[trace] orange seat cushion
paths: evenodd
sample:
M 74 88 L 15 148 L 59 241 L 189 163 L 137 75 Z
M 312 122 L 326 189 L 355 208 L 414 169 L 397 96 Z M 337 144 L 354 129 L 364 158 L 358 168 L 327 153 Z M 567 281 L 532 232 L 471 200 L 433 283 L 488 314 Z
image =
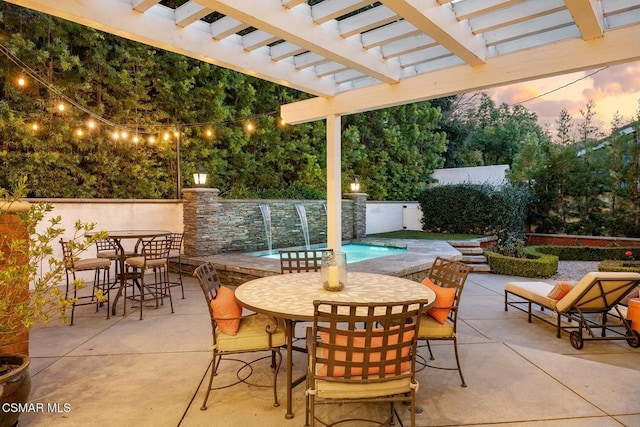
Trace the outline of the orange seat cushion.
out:
M 547 295 L 548 298 L 556 300 L 560 300 L 561 299 L 568 294 L 571 289 L 570 283 L 564 282 L 558 282 L 553 288 Z
M 365 341 L 364 337 L 353 337 L 353 349 L 365 349 Z M 364 351 L 353 350 L 351 361 L 360 363 L 364 361 Z M 333 343 L 339 346 L 347 346 L 348 336 L 337 334 Z M 369 349 L 382 348 L 383 342 L 383 337 L 373 337 Z M 345 367 L 341 366 L 334 366 L 332 377 L 343 377 L 345 374 Z M 382 351 L 377 351 L 370 354 L 369 361 L 373 363 L 381 361 L 382 355 Z M 343 351 L 336 351 L 334 355 L 335 360 L 342 362 L 346 361 L 346 353 Z M 414 331 L 405 331 L 403 335 L 403 343 L 411 342 L 414 335 Z M 388 345 L 393 345 L 398 344 L 399 333 L 388 336 Z M 320 337 L 323 342 L 327 343 L 331 343 L 329 333 L 325 332 L 320 332 Z M 386 352 L 386 360 L 392 360 L 396 359 L 396 350 L 391 350 Z M 327 366 L 323 364 L 317 372 L 317 376 L 327 376 Z M 401 348 L 401 357 L 409 356 L 410 346 L 406 345 Z M 352 368 L 350 372 L 352 376 L 357 376 L 362 375 L 362 368 Z M 411 365 L 410 361 L 401 363 L 401 371 L 406 371 L 410 369 Z M 380 370 L 378 366 L 373 366 L 368 369 L 368 374 L 377 374 Z M 394 365 L 389 364 L 385 366 L 385 373 L 393 373 L 395 369 Z M 321 351 L 321 357 L 327 357 L 327 350 L 323 348 Z M 382 331 L 382 329 L 377 329 L 373 331 Z
M 434 291 L 436 295 L 435 305 L 427 311 L 427 314 L 433 318 L 441 324 L 445 323 L 455 300 L 455 294 L 456 290 L 453 288 L 444 288 L 433 283 L 429 278 L 425 278 L 421 283 Z
M 211 301 L 211 307 L 214 319 L 215 319 L 219 330 L 224 334 L 234 336 L 236 335 L 240 325 L 242 311 L 242 307 L 238 304 L 233 290 L 224 286 L 220 286 L 216 298 Z

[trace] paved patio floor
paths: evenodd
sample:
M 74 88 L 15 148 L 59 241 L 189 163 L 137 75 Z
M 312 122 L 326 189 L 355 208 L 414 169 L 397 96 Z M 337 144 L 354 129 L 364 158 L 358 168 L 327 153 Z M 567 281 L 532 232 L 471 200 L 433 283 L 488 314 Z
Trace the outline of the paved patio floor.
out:
M 168 306 L 145 309 L 143 321 L 133 309 L 122 317 L 122 304 L 118 308 L 118 315 L 107 320 L 104 307 L 98 314 L 89 306 L 77 308 L 75 326 L 65 326 L 55 322 L 37 326 L 31 333 L 32 379 L 31 401 L 44 404 L 59 403 L 61 412 L 48 411 L 22 414 L 20 426 L 304 426 L 304 385 L 294 389 L 294 419 L 285 419 L 285 372 L 278 375 L 281 407 L 273 407 L 271 388 L 259 386 L 268 384 L 270 372 L 267 360 L 255 362 L 250 385 L 243 383 L 211 393 L 208 411 L 199 410 L 204 394 L 202 383 L 209 369 L 211 334 L 206 305 L 196 280 L 187 278 L 185 299 L 174 298 L 175 313 L 171 314 Z M 456 371 L 446 371 L 427 368 L 419 373 L 418 404 L 422 412 L 417 415 L 418 426 L 502 425 L 507 426 L 640 426 L 640 349 L 633 349 L 623 341 L 587 342 L 582 350 L 574 350 L 566 334 L 558 340 L 552 327 L 539 321 L 528 324 L 524 312 L 503 310 L 503 289 L 506 282 L 516 278 L 491 274 L 470 274 L 462 299 L 459 347 L 468 388 L 461 388 Z M 342 405 L 321 410 L 322 415 L 331 417 L 348 412 L 375 413 L 381 405 L 348 406 Z M 454 364 L 452 345 L 432 343 L 437 363 Z M 240 364 L 223 361 L 217 382 L 221 384 L 234 378 Z M 294 370 L 304 372 L 304 356 L 295 354 Z M 399 407 L 400 418 L 405 426 L 409 421 L 407 407 Z

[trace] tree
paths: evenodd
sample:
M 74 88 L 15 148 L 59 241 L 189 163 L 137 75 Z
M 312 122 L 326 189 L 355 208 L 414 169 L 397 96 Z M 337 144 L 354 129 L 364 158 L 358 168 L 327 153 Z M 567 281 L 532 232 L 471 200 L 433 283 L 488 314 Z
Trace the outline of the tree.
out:
M 442 166 L 443 160 L 440 154 L 446 152 L 446 135 L 442 132 L 436 132 L 441 111 L 431 107 L 430 102 L 422 102 L 348 116 L 343 119 L 343 166 L 347 176 L 356 176 L 366 184 L 366 191 L 374 200 L 413 200 L 425 186 L 429 176 L 434 169 Z
M 533 134 L 540 139 L 544 133 L 537 123 L 537 116 L 519 104 L 512 108 L 505 104 L 497 107 L 493 101 L 487 94 L 482 93 L 477 110 L 471 111 L 466 120 L 466 125 L 470 130 L 460 154 L 464 166 L 473 166 L 505 164 L 511 165 L 527 135 Z

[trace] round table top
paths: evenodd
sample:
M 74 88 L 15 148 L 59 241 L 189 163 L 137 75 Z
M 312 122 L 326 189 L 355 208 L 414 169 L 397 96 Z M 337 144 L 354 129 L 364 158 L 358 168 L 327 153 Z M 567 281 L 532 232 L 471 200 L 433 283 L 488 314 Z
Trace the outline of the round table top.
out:
M 105 230 L 109 238 L 141 238 L 163 236 L 171 235 L 171 231 L 161 230 Z M 101 231 L 94 231 L 85 233 L 86 236 L 90 236 L 95 233 Z
M 299 273 L 275 275 L 249 281 L 239 286 L 235 291 L 235 295 L 238 302 L 248 309 L 287 319 L 308 321 L 313 320 L 313 300 L 324 300 L 344 302 L 381 303 L 391 303 L 422 299 L 427 299 L 430 307 L 435 301 L 435 293 L 429 288 L 417 282 L 402 278 L 386 275 L 367 273 L 354 272 L 348 273 L 346 285 L 343 290 L 338 292 L 327 291 L 323 289 L 320 278 L 320 273 Z

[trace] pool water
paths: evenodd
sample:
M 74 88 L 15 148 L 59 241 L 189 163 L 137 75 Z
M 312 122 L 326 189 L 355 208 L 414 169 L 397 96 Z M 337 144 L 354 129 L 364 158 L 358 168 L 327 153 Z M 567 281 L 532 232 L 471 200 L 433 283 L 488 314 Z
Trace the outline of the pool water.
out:
M 387 246 L 357 244 L 346 244 L 342 246 L 342 252 L 346 253 L 347 263 L 357 262 L 376 258 L 405 253 L 407 252 L 407 248 L 402 248 Z M 272 259 L 279 259 L 279 254 L 277 249 L 275 249 L 272 254 L 264 254 L 264 252 L 249 254 Z M 313 247 L 313 249 L 323 249 L 326 247 Z

